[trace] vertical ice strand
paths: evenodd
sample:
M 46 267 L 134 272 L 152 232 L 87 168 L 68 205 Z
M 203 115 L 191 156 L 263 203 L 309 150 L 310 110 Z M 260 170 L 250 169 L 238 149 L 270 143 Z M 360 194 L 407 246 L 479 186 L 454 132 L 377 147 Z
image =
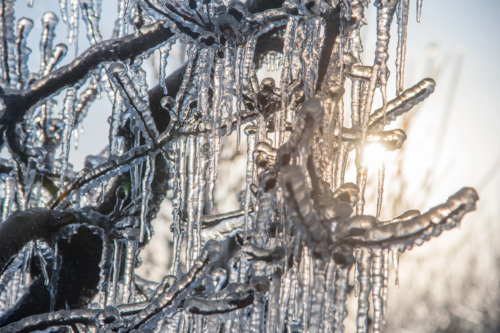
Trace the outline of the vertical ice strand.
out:
M 27 46 L 27 41 L 26 40 L 29 34 L 33 27 L 33 20 L 26 18 L 20 18 L 17 23 L 16 44 L 16 59 L 17 57 L 16 65 L 17 87 L 18 89 L 22 89 L 26 86 L 28 79 L 29 72 L 27 64 L 29 55 L 31 51 Z
M 43 28 L 40 43 L 40 72 L 43 72 L 45 68 L 47 63 L 53 54 L 53 41 L 55 36 L 54 32 L 59 20 L 55 14 L 51 12 L 46 12 L 42 17 L 42 24 Z
M 380 333 L 381 331 L 382 320 L 383 310 L 383 300 L 382 296 L 383 289 L 383 263 L 382 250 L 379 248 L 372 248 L 372 282 L 373 286 L 372 290 L 373 310 L 373 333 Z
M 396 95 L 400 95 L 404 89 L 404 75 L 405 71 L 406 51 L 407 32 L 410 0 L 400 0 L 397 10 L 398 37 L 397 51 L 396 60 Z
M 60 181 L 63 186 L 65 182 L 66 173 L 68 165 L 68 161 L 70 150 L 70 141 L 74 126 L 74 116 L 76 97 L 76 88 L 69 88 L 66 92 L 66 96 L 64 100 L 62 113 L 63 121 L 62 145 L 61 156 L 61 172 Z

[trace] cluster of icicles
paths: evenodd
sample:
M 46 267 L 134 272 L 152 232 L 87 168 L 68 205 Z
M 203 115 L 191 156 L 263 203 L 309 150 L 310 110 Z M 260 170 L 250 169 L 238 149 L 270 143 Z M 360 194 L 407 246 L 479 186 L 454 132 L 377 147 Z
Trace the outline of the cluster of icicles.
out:
M 161 103 L 171 118 L 168 128 L 160 134 L 151 115 L 142 61 L 151 52 L 129 63 L 108 63 L 99 67 L 81 84 L 67 89 L 59 119 L 54 99 L 48 99 L 26 114 L 26 146 L 32 150 L 25 179 L 18 179 L 16 171 L 3 175 L 3 221 L 14 211 L 35 207 L 50 207 L 57 210 L 98 205 L 115 176 L 130 172 L 132 186 L 118 188 L 115 211 L 132 212 L 117 223 L 123 238 L 114 240 L 97 227 L 91 228 L 104 239 L 99 292 L 85 325 L 78 322 L 69 328 L 118 331 L 193 332 L 343 332 L 349 273 L 354 264 L 355 294 L 358 298 L 357 332 L 368 332 L 369 294 L 373 307 L 373 332 L 380 332 L 387 307 L 389 258 L 398 272 L 398 253 L 456 226 L 465 213 L 473 209 L 477 197 L 473 189 L 464 189 L 430 212 L 409 211 L 389 221 L 378 221 L 383 194 L 384 166 L 379 167 L 379 186 L 376 216 L 364 215 L 364 194 L 368 171 L 364 156 L 365 145 L 377 143 L 389 150 L 399 149 L 407 137 L 402 130 L 384 130 L 384 126 L 426 98 L 434 90 L 434 81 L 427 78 L 405 91 L 403 85 L 409 0 L 377 1 L 377 47 L 373 66 L 362 66 L 360 30 L 366 22 L 362 14 L 370 1 L 344 0 L 313 5 L 287 0 L 282 8 L 251 15 L 241 2 L 151 2 L 120 0 L 115 38 L 134 32 L 134 15 L 142 15 L 147 24 L 162 19 L 176 34 L 160 47 L 160 82 L 166 94 L 165 71 L 170 49 L 177 40 L 189 44 L 187 68 L 175 99 L 166 96 Z M 34 22 L 21 18 L 14 29 L 13 0 L 1 0 L 1 16 L 7 19 L 0 22 L 2 86 L 20 90 L 53 70 L 66 53 L 66 44 L 52 45 L 57 16 L 49 12 L 42 17 L 43 32 L 40 45 L 41 67 L 38 73 L 28 73 L 26 38 Z M 170 172 L 169 187 L 172 191 L 174 248 L 171 272 L 161 283 L 147 281 L 134 274 L 140 248 L 151 236 L 148 208 L 156 158 L 166 159 Z M 243 122 L 247 143 L 246 187 L 242 192 L 239 211 L 216 215 L 204 215 L 213 209 L 222 136 L 235 132 L 239 139 Z M 103 90 L 113 102 L 108 149 L 95 156 L 88 156 L 85 169 L 76 174 L 68 163 L 71 137 L 77 134 L 88 108 Z M 52 280 L 44 270 L 45 282 L 52 294 L 57 290 L 58 249 L 37 240 L 26 245 L 0 277 L 0 312 L 12 308 L 30 282 L 28 269 L 30 260 L 39 260 L 43 268 L 52 259 Z M 60 0 L 61 18 L 68 26 L 70 43 L 77 38 L 80 12 L 86 24 L 89 41 L 93 45 L 102 41 L 99 31 L 100 0 Z M 271 70 L 278 60 L 282 68 L 279 86 L 271 78 L 258 83 L 253 59 L 259 36 L 280 27 L 284 45 L 282 53 L 266 57 Z M 316 14 L 334 5 L 340 7 L 342 24 L 324 80 L 318 88 L 319 66 L 326 23 Z M 394 16 L 398 23 L 397 72 L 397 97 L 389 102 L 386 97 L 389 32 Z M 221 253 L 220 242 L 235 236 L 242 247 L 226 264 L 227 269 L 211 267 Z M 351 128 L 344 127 L 343 93 L 346 80 L 352 80 Z M 357 184 L 343 182 L 349 153 L 356 152 Z M 128 120 L 134 138 L 133 147 L 126 151 L 118 131 Z M 0 332 L 27 331 L 35 319 L 28 319 L 4 328 Z M 62 190 L 51 194 L 42 185 L 41 174 L 48 176 Z M 77 314 L 57 312 L 48 317 L 60 326 Z M 383 107 L 372 112 L 373 97 L 379 86 L 383 97 Z M 70 237 L 80 226 L 63 227 L 60 237 Z M 180 25 L 200 34 L 196 41 L 181 32 Z M 218 26 L 214 33 L 200 30 L 205 21 Z M 3 165 L 19 167 L 14 157 Z M 220 33 L 227 38 L 224 44 L 217 43 Z M 185 262 L 180 259 L 185 244 Z

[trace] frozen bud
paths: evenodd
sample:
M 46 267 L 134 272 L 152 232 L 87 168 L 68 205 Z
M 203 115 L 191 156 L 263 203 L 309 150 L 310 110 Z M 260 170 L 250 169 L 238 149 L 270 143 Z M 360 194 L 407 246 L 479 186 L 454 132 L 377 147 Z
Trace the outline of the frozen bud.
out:
M 170 96 L 166 96 L 161 99 L 161 105 L 163 109 L 168 110 L 172 110 L 172 109 L 175 104 L 175 99 Z
M 210 240 L 205 244 L 204 251 L 206 251 L 206 256 L 211 262 L 215 262 L 219 257 L 221 253 L 222 249 L 220 243 L 214 240 Z
M 207 46 L 211 46 L 215 44 L 217 39 L 216 35 L 213 32 L 205 31 L 204 32 L 200 34 L 199 39 L 198 37 L 199 42 Z
M 269 289 L 270 284 L 268 278 L 264 276 L 253 276 L 250 281 L 251 288 L 257 293 L 262 293 L 260 294 L 266 293 Z
M 44 27 L 48 27 L 49 29 L 53 29 L 57 25 L 59 20 L 58 19 L 56 15 L 52 12 L 46 12 L 42 17 L 42 23 Z
M 228 14 L 232 15 L 238 22 L 240 22 L 248 16 L 248 10 L 244 3 L 241 2 L 237 0 L 232 0 L 229 2 L 228 9 Z
M 109 305 L 104 308 L 104 322 L 107 323 L 112 323 L 119 319 L 120 318 L 120 314 L 119 310 L 115 306 Z
M 108 75 L 114 75 L 121 76 L 125 74 L 127 70 L 125 65 L 121 63 L 112 63 L 109 67 L 107 71 L 108 73 Z
M 263 107 L 267 106 L 269 103 L 272 97 L 271 93 L 267 90 L 262 90 L 258 93 L 257 98 L 257 100 L 260 106 Z
M 224 5 L 222 5 L 216 8 L 216 15 L 218 16 L 224 14 L 228 13 L 227 12 L 227 7 Z
M 233 16 L 228 14 L 222 13 L 223 14 L 219 14 L 217 18 L 217 22 L 219 26 L 219 28 L 223 35 L 226 39 L 231 39 L 233 38 L 240 27 L 240 25 L 237 20 Z
M 274 79 L 273 79 L 269 77 L 263 79 L 260 85 L 260 90 L 266 90 L 272 93 L 275 89 L 276 87 Z
M 129 193 L 128 189 L 124 186 L 119 186 L 116 191 L 116 197 L 120 200 L 125 200 L 127 198 Z
M 357 185 L 353 183 L 344 183 L 334 192 L 333 196 L 340 201 L 350 203 L 352 207 L 353 206 L 357 203 L 358 199 L 358 197 L 359 189 Z
M 335 248 L 333 252 L 333 257 L 336 263 L 336 264 L 344 266 L 349 266 L 353 264 L 355 259 L 354 259 L 352 246 L 351 248 L 350 246 L 344 244 Z

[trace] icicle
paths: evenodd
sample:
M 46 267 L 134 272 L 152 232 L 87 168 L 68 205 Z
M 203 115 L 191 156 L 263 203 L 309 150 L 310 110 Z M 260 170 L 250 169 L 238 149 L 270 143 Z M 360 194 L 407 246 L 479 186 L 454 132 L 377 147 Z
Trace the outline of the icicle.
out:
M 369 296 L 371 288 L 370 281 L 370 272 L 371 254 L 369 249 L 361 249 L 361 258 L 359 268 L 359 276 L 358 278 L 360 287 L 358 301 L 357 324 L 357 333 L 368 333 L 368 324 L 369 300 Z
M 145 171 L 142 182 L 141 203 L 140 228 L 140 243 L 144 242 L 145 232 L 146 232 L 147 224 L 148 203 L 152 196 L 151 185 L 154 177 L 155 163 L 155 155 L 149 155 L 146 161 L 146 166 Z
M 50 279 L 47 270 L 47 263 L 40 247 L 41 247 L 41 242 L 36 240 L 35 245 L 35 252 L 38 258 L 40 265 L 43 277 L 44 277 L 44 286 L 48 286 L 50 282 Z
M 382 253 L 383 255 L 383 287 L 382 291 L 383 307 L 382 311 L 383 319 L 383 324 L 387 323 L 386 322 L 388 307 L 387 309 L 388 292 L 388 288 L 389 266 L 389 251 L 388 249 L 384 249 Z
M 385 123 L 385 111 L 387 98 L 385 93 L 387 82 L 387 76 L 388 74 L 386 61 L 388 57 L 388 49 L 390 36 L 389 33 L 393 17 L 398 1 L 385 1 L 382 3 L 377 1 L 377 47 L 375 53 L 375 59 L 371 76 L 370 78 L 367 96 L 364 108 L 364 112 L 369 115 L 372 109 L 373 99 L 378 79 L 380 79 L 381 87 L 384 103 L 384 125 Z M 364 120 L 368 120 L 366 116 Z
M 356 214 L 359 215 L 363 215 L 364 210 L 365 200 L 364 196 L 366 187 L 367 180 L 368 168 L 365 161 L 364 162 L 364 157 L 359 157 L 362 161 L 357 163 L 357 184 L 359 188 L 359 197 L 358 201 L 356 205 Z M 358 150 L 362 150 L 364 148 L 358 148 Z
M 167 92 L 166 81 L 166 75 L 167 63 L 169 55 L 172 45 L 175 41 L 175 40 L 171 41 L 168 41 L 165 45 L 160 48 L 160 55 L 159 76 L 159 83 L 163 90 L 164 95 L 167 95 L 168 91 Z
M 355 248 L 354 251 L 355 264 L 354 267 L 354 277 L 353 281 L 354 287 L 354 296 L 357 297 L 359 296 L 359 289 L 360 285 L 359 281 L 360 267 L 361 263 L 359 262 L 361 261 L 362 249 L 360 248 Z
M 209 111 L 210 107 L 209 102 L 209 90 L 212 86 L 212 82 L 211 77 L 215 51 L 213 47 L 207 47 L 209 48 L 204 48 L 199 52 L 198 71 L 199 78 L 198 85 L 198 97 L 197 110 L 201 113 L 202 121 L 209 121 Z
M 302 254 L 301 267 L 302 274 L 303 276 L 301 285 L 302 289 L 302 298 L 301 302 L 302 310 L 302 322 L 303 330 L 307 332 L 309 329 L 309 320 L 311 312 L 311 303 L 310 305 L 311 297 L 311 287 L 312 283 L 311 279 L 313 279 L 312 270 L 312 261 L 311 250 L 306 246 L 304 246 Z
M 14 6 L 15 0 L 2 0 L 0 3 L 0 17 L 2 18 L 0 21 L 0 69 L 3 80 L 8 84 L 13 80 L 15 80 L 15 54 L 14 45 L 15 41 L 14 32 Z
M 172 201 L 173 211 L 172 211 L 174 223 L 174 241 L 176 242 L 174 245 L 174 256 L 171 274 L 177 276 L 178 268 L 178 264 L 180 256 L 180 251 L 182 240 L 182 236 L 180 228 L 180 224 L 182 216 L 183 209 L 185 205 L 185 201 L 186 193 L 185 189 L 186 179 L 186 137 L 182 136 L 178 139 L 177 147 L 175 147 L 176 154 L 175 157 L 176 173 L 174 187 L 174 192 Z
M 281 278 L 282 272 L 280 267 L 276 267 L 272 275 L 272 280 L 270 286 L 268 298 L 268 307 L 266 327 L 266 333 L 275 333 L 279 323 L 278 321 L 280 317 L 279 309 L 280 293 L 281 282 Z
M 58 246 L 57 241 L 54 246 L 53 253 L 53 263 L 50 284 L 48 288 L 50 295 L 50 312 L 54 312 L 57 294 L 57 289 L 59 277 L 60 269 L 62 262 L 62 256 L 59 255 Z
M 17 60 L 16 63 L 17 89 L 23 89 L 27 83 L 29 73 L 27 65 L 28 58 L 31 51 L 26 45 L 26 40 L 29 34 L 33 27 L 33 20 L 26 18 L 19 19 L 17 24 L 16 45 L 15 47 L 16 51 L 16 56 Z
M 237 123 L 237 152 L 239 149 L 239 141 L 240 121 L 242 109 L 244 109 L 244 104 L 242 94 L 243 94 L 242 85 L 243 77 L 242 68 L 242 64 L 244 61 L 245 52 L 245 48 L 241 47 L 237 47 L 236 57 L 234 71 L 234 89 L 236 100 L 236 114 L 231 116 L 230 121 L 232 121 L 235 116 Z M 232 134 L 232 125 L 230 130 L 228 127 L 228 135 Z
M 137 243 L 134 241 L 126 241 L 125 246 L 126 246 L 125 253 L 123 284 L 122 303 L 124 304 L 128 304 L 133 302 L 132 294 L 134 270 L 136 254 Z
M 348 286 L 348 279 L 349 271 L 350 267 L 337 266 L 337 274 L 335 283 L 334 318 L 333 332 L 337 332 L 342 333 L 344 329 L 343 321 L 346 316 L 346 312 L 345 305 L 347 296 Z
M 197 136 L 196 141 L 196 146 L 197 160 L 195 181 L 198 187 L 197 192 L 197 202 L 196 206 L 197 210 L 196 223 L 196 231 L 194 235 L 194 241 L 195 245 L 193 253 L 193 258 L 197 257 L 201 248 L 201 235 L 200 237 L 202 221 L 205 199 L 205 189 L 207 182 L 207 163 L 210 152 L 210 147 L 208 146 L 206 134 L 202 134 Z
M 404 75 L 405 69 L 406 47 L 407 35 L 408 15 L 410 0 L 400 0 L 399 5 L 397 9 L 398 37 L 397 51 L 396 64 L 396 95 L 399 96 L 404 88 Z
M 111 123 L 109 137 L 109 147 L 111 156 L 117 156 L 119 152 L 118 151 L 118 131 L 122 121 L 123 102 L 122 98 L 120 94 L 115 94 L 115 98 L 113 104 L 111 119 Z
M 86 25 L 87 31 L 87 37 L 91 45 L 94 45 L 102 41 L 102 37 L 99 28 L 99 21 L 96 13 L 94 9 L 94 5 L 93 0 L 80 0 L 81 7 L 83 19 Z
M 117 289 L 120 270 L 121 258 L 122 242 L 119 240 L 114 240 L 114 244 L 113 263 L 111 280 L 108 286 L 108 291 L 107 296 L 106 305 L 113 305 L 113 306 L 117 304 L 118 289 Z
M 275 125 L 275 147 L 279 147 L 284 142 L 284 138 L 288 109 L 288 87 L 291 80 L 291 72 L 293 52 L 298 21 L 298 17 L 292 16 L 287 24 L 284 39 L 283 62 L 283 66 L 280 79 L 281 99 L 281 108 L 276 112 Z
M 382 270 L 383 266 L 382 259 L 382 250 L 379 248 L 374 248 L 372 251 L 372 279 L 373 287 L 372 291 L 373 311 L 374 315 L 373 322 L 373 333 L 380 333 L 381 331 L 382 318 L 383 304 L 382 294 L 383 280 Z
M 193 255 L 195 248 L 194 229 L 196 221 L 198 190 L 198 185 L 195 178 L 196 176 L 196 163 L 197 159 L 196 142 L 194 136 L 189 136 L 187 146 L 188 150 L 187 154 L 188 162 L 187 168 L 188 172 L 188 187 L 186 209 L 188 221 L 188 226 L 186 240 L 186 267 L 191 269 L 192 262 L 194 259 Z
M 5 181 L 4 179 L 5 185 L 5 197 L 3 201 L 2 208 L 2 221 L 5 221 L 11 213 L 12 205 L 15 193 L 16 193 L 15 184 L 14 179 L 10 176 L 6 176 Z
M 224 60 L 223 99 L 223 106 L 226 111 L 229 122 L 232 122 L 233 106 L 233 97 L 236 93 L 234 89 L 234 83 L 235 77 L 234 75 L 236 70 L 235 65 L 236 61 L 235 52 L 234 46 L 230 46 L 228 42 L 224 50 Z M 226 132 L 229 136 L 232 130 L 233 129 L 228 128 Z
M 325 294 L 325 279 L 327 263 L 326 263 L 320 259 L 316 259 L 315 262 L 314 272 L 313 291 L 312 295 L 311 316 L 309 320 L 309 328 L 310 332 L 322 332 L 324 324 L 323 320 L 325 311 L 326 311 L 325 304 L 326 299 Z
M 65 182 L 66 173 L 68 165 L 68 161 L 70 150 L 70 142 L 74 124 L 74 116 L 76 96 L 76 88 L 68 88 L 66 94 L 64 101 L 63 109 L 62 113 L 63 121 L 62 144 L 61 157 L 61 175 L 60 180 L 62 187 Z
M 395 288 L 398 289 L 399 287 L 399 254 L 398 250 L 394 249 L 396 250 L 392 250 L 392 256 L 393 264 L 395 272 Z
M 64 23 L 68 23 L 68 15 L 67 4 L 68 0 L 59 0 L 59 4 L 61 15 L 61 17 Z
M 279 311 L 278 328 L 278 332 L 283 332 L 285 323 L 285 319 L 287 316 L 289 301 L 291 295 L 292 279 L 293 270 L 289 269 L 284 279 L 282 279 L 281 294 L 279 300 Z
M 322 20 L 317 17 L 312 17 L 306 21 L 305 25 L 306 31 L 306 36 L 307 36 L 303 42 L 301 57 L 303 68 L 303 80 L 306 98 L 311 98 L 315 96 L 317 79 L 317 71 L 323 43 L 324 36 L 322 38 L 321 33 L 324 29 L 324 24 Z
M 384 189 L 385 169 L 385 163 L 382 161 L 378 169 L 378 181 L 377 202 L 377 210 L 376 217 L 379 218 L 380 216 L 382 205 L 383 195 Z
M 250 125 L 245 128 L 245 133 L 247 136 L 247 153 L 246 176 L 245 201 L 244 203 L 245 219 L 245 224 L 244 241 L 245 243 L 248 235 L 248 230 L 250 223 L 250 217 L 249 215 L 250 207 L 253 195 L 251 191 L 250 187 L 253 183 L 254 177 L 254 169 L 253 152 L 255 148 L 256 130 L 255 126 Z
M 68 19 L 69 19 L 69 37 L 68 35 L 69 44 L 75 44 L 75 55 L 78 55 L 78 41 L 79 19 L 79 0 L 71 0 L 71 4 L 70 11 Z
M 417 0 L 417 22 L 420 23 L 421 19 L 422 6 L 423 0 Z
M 49 74 L 64 57 L 66 54 L 68 49 L 66 45 L 64 44 L 58 44 L 56 46 L 52 56 L 47 63 L 44 70 L 41 76 L 45 76 Z
M 188 93 L 188 89 L 191 83 L 191 78 L 195 61 L 198 55 L 198 48 L 193 44 L 188 51 L 188 61 L 185 73 L 184 74 L 182 83 L 176 96 L 176 102 L 174 110 L 175 114 L 179 115 L 178 120 L 181 125 L 185 121 L 188 116 L 188 111 L 182 108 L 182 107 Z
M 103 230 L 99 228 L 93 228 L 93 232 L 97 234 L 101 237 L 102 241 L 102 246 L 101 259 L 99 263 L 100 273 L 100 279 L 97 288 L 99 291 L 99 308 L 104 308 L 107 302 L 109 289 L 108 287 L 108 283 L 110 279 L 112 266 L 111 263 L 111 251 L 112 247 L 110 241 L 110 240 Z
M 336 267 L 335 262 L 332 257 L 329 262 L 326 270 L 325 295 L 324 307 L 323 328 L 323 332 L 327 333 L 332 332 L 332 325 L 334 317 L 334 309 L 335 287 L 335 277 Z
M 214 80 L 214 93 L 212 113 L 212 132 L 209 138 L 211 152 L 210 153 L 209 167 L 208 192 L 208 198 L 209 210 L 213 212 L 214 204 L 214 195 L 215 185 L 218 174 L 218 168 L 220 152 L 220 129 L 222 122 L 222 106 L 224 103 L 222 99 L 223 91 L 223 80 L 224 82 L 223 71 L 224 59 L 230 55 L 224 54 L 224 58 L 220 58 L 220 56 L 216 56 L 216 60 Z

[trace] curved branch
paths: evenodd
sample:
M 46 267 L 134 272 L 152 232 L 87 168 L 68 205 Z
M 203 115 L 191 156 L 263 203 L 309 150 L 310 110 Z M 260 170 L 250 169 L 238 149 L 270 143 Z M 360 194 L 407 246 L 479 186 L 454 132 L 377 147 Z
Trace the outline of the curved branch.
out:
M 0 126 L 12 126 L 21 121 L 29 108 L 69 86 L 76 84 L 86 77 L 89 72 L 97 68 L 100 64 L 110 61 L 123 61 L 135 58 L 154 47 L 166 41 L 174 35 L 170 28 L 164 26 L 165 23 L 160 21 L 153 24 L 141 27 L 137 33 L 131 34 L 121 38 L 104 41 L 91 47 L 69 64 L 58 69 L 46 76 L 33 83 L 29 88 L 23 91 L 10 90 L 0 91 L 0 98 L 2 98 L 6 106 L 5 110 L 0 118 Z

